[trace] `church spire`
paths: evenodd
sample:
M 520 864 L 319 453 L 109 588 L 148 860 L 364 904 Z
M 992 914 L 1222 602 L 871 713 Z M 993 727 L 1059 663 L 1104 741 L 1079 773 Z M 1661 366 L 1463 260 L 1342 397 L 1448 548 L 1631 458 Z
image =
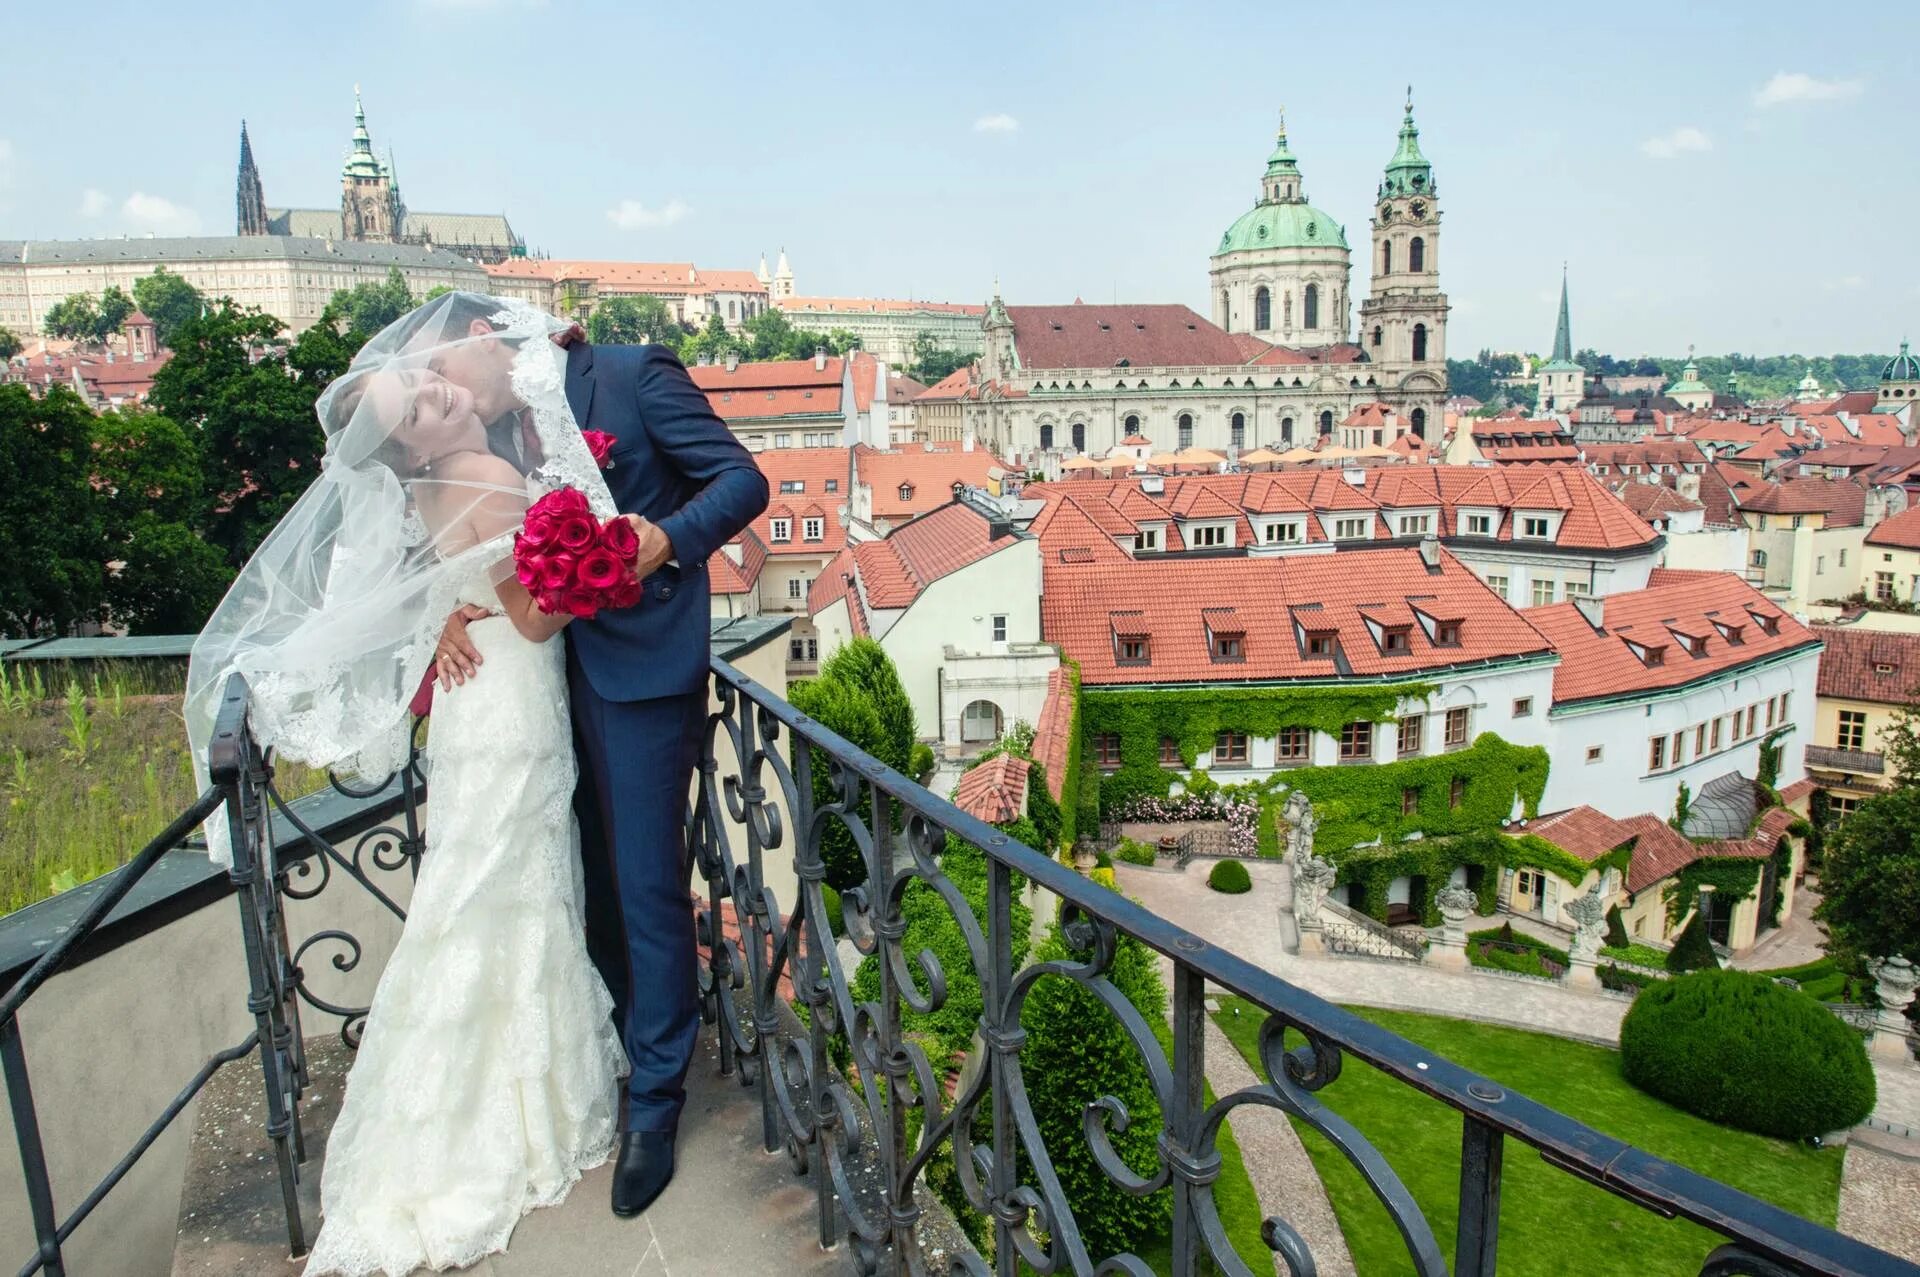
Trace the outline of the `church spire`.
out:
M 1430 163 L 1420 149 L 1418 129 L 1413 117 L 1412 88 L 1409 84 L 1396 151 L 1386 167 L 1380 193 L 1381 198 L 1419 194 L 1432 194 L 1434 186 Z
M 1558 363 L 1571 363 L 1573 356 L 1570 335 L 1570 318 L 1567 277 L 1563 266 L 1563 282 L 1556 331 L 1551 359 Z
M 236 190 L 236 235 L 264 235 L 268 233 L 262 186 L 252 152 L 246 123 L 243 119 L 242 124 Z
M 355 84 L 355 125 L 351 140 L 351 149 L 343 170 L 343 177 L 350 178 L 377 179 L 383 176 L 381 165 L 373 150 L 360 93 L 360 86 Z
M 1275 148 L 1268 160 L 1262 184 L 1263 202 L 1304 202 L 1301 186 L 1301 174 L 1295 157 L 1289 148 L 1283 108 L 1280 108 Z

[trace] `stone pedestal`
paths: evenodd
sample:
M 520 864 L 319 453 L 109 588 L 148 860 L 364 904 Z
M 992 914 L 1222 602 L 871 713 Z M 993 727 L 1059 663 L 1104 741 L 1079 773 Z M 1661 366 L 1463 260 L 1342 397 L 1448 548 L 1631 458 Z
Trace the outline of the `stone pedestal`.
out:
M 1605 905 L 1597 882 L 1594 887 L 1568 904 L 1566 910 L 1575 921 L 1576 929 L 1569 947 L 1569 965 L 1566 981 L 1568 987 L 1595 992 L 1602 987 L 1597 976 L 1597 958 L 1604 932 Z
M 1869 971 L 1876 979 L 1876 991 L 1881 1003 L 1870 1045 L 1872 1054 L 1907 1063 L 1913 1062 L 1909 1033 L 1910 1026 L 1905 1013 L 1920 986 L 1920 970 L 1902 956 L 1895 956 L 1869 964 Z
M 1298 854 L 1290 867 L 1293 912 L 1300 936 L 1300 955 L 1305 956 L 1320 956 L 1326 952 L 1320 913 L 1322 905 L 1336 878 L 1336 871 L 1331 863 L 1313 855 L 1310 850 Z
M 1299 957 L 1315 957 L 1324 956 L 1326 952 L 1323 931 L 1317 918 L 1311 926 L 1302 923 L 1299 928 Z
M 1591 991 L 1602 987 L 1597 976 L 1596 960 L 1590 955 L 1571 954 L 1566 979 L 1567 985 L 1572 988 Z
M 1435 894 L 1435 904 L 1442 916 L 1442 923 L 1428 948 L 1426 960 L 1430 965 L 1449 970 L 1464 970 L 1469 964 L 1465 950 L 1466 938 L 1466 923 L 1477 903 L 1476 895 L 1462 886 L 1450 885 Z

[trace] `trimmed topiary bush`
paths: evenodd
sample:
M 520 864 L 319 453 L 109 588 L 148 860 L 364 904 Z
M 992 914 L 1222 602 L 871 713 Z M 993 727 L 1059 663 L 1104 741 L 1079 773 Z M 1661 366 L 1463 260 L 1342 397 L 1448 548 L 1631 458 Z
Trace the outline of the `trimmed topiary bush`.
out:
M 1151 845 L 1129 838 L 1122 838 L 1111 854 L 1114 859 L 1137 865 L 1150 866 L 1155 865 L 1157 857 L 1155 849 Z
M 1218 861 L 1208 875 L 1208 886 L 1215 891 L 1227 894 L 1242 894 L 1251 890 L 1251 879 L 1245 866 L 1239 860 L 1228 860 Z
M 1635 1087 L 1710 1121 L 1779 1138 L 1802 1139 L 1854 1126 L 1871 1112 L 1876 1098 L 1875 1078 L 1861 1036 L 1808 996 L 1756 973 L 1728 970 L 1696 972 L 1652 985 L 1640 992 L 1622 1024 L 1620 1043 L 1623 1074 Z
M 1631 939 L 1625 927 L 1620 907 L 1616 904 L 1609 907 L 1605 915 L 1606 927 L 1605 942 L 1607 946 L 1624 949 L 1630 945 Z
M 1712 949 L 1704 915 L 1696 911 L 1677 939 L 1665 962 L 1666 968 L 1675 973 L 1699 970 L 1718 969 L 1719 962 Z
M 909 775 L 916 780 L 922 781 L 934 771 L 935 757 L 932 748 L 924 742 L 915 742 L 910 757 Z

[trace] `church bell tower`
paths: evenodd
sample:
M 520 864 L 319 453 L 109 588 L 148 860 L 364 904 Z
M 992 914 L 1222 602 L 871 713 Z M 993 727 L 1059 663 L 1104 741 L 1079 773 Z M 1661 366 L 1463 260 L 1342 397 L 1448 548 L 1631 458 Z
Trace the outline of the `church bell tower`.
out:
M 254 159 L 244 119 L 242 125 L 236 193 L 236 236 L 255 236 L 269 234 L 262 185 Z
M 1371 293 L 1361 307 L 1360 344 L 1368 357 L 1397 379 L 1425 371 L 1444 380 L 1446 352 L 1445 331 L 1449 304 L 1439 282 L 1440 209 L 1431 166 L 1420 149 L 1409 90 L 1397 148 L 1382 177 L 1372 221 Z
M 344 166 L 341 211 L 343 236 L 348 240 L 370 242 L 392 242 L 399 238 L 401 227 L 400 209 L 391 170 L 374 155 L 359 89 L 356 84 L 355 127 L 350 151 Z

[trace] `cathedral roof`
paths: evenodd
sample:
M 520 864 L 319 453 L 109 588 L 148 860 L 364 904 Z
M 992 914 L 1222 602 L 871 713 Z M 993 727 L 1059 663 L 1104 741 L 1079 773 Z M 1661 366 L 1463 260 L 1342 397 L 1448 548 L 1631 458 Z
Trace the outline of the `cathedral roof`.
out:
M 1231 225 L 1223 236 L 1215 256 L 1239 251 L 1290 248 L 1328 247 L 1346 250 L 1348 246 L 1343 227 L 1328 214 L 1305 203 L 1281 202 L 1262 202 L 1244 214 Z
M 1881 377 L 1882 382 L 1920 380 L 1920 359 L 1909 353 L 1909 341 L 1902 340 L 1900 351 L 1884 368 Z
M 1098 305 L 1074 304 L 1061 306 L 1013 306 L 1004 308 L 1012 323 L 1020 366 L 1023 370 L 1126 367 L 1139 368 L 1240 365 L 1247 359 L 1234 337 L 1182 305 Z
M 1410 90 L 1396 151 L 1386 168 L 1380 192 L 1382 197 L 1433 193 L 1431 166 L 1419 148 L 1417 127 L 1414 123 Z

